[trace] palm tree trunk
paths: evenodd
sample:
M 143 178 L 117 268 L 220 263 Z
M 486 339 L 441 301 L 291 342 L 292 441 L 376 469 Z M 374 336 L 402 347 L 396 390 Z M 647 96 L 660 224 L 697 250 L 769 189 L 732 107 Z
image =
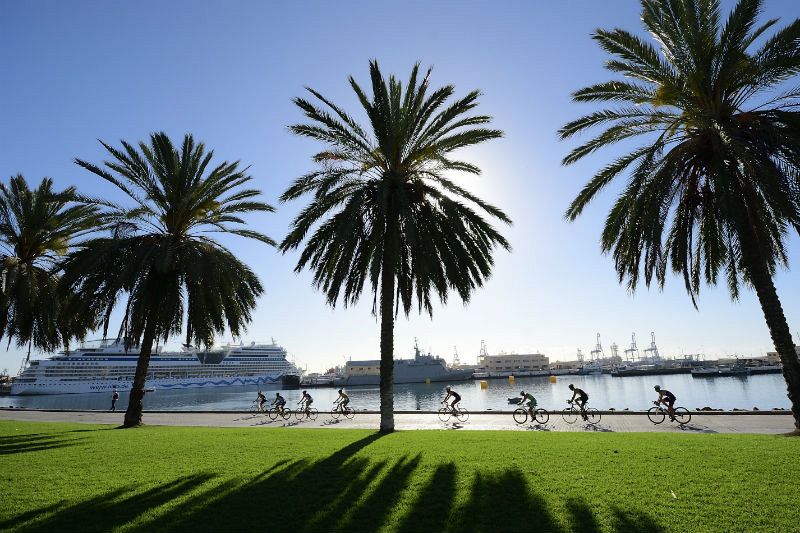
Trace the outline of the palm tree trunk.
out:
M 380 302 L 381 324 L 381 335 L 380 348 L 381 352 L 380 375 L 380 409 L 381 415 L 380 432 L 387 433 L 394 431 L 393 402 L 393 369 L 394 341 L 393 337 L 394 319 L 394 308 L 395 278 L 393 268 L 393 262 L 389 261 L 387 256 L 391 253 L 386 250 L 388 243 L 384 243 L 384 256 L 381 275 L 381 298 Z
M 787 386 L 787 395 L 790 401 L 796 430 L 800 432 L 800 363 L 786 318 L 771 276 L 760 249 L 758 237 L 752 222 L 754 218 L 749 204 L 745 204 L 739 212 L 747 215 L 739 217 L 738 230 L 743 262 L 751 282 L 756 291 L 774 346 L 780 358 L 783 373 Z
M 394 354 L 394 303 L 395 291 L 396 243 L 397 221 L 392 208 L 392 202 L 390 197 L 388 204 L 382 254 L 380 307 L 381 323 L 381 332 L 380 349 L 381 353 L 380 374 L 380 410 L 381 414 L 380 433 L 394 432 L 393 394 Z
M 749 267 L 750 277 L 755 289 L 773 342 L 782 364 L 782 370 L 787 386 L 787 395 L 790 401 L 796 429 L 800 431 L 800 360 L 795 350 L 794 344 L 789 327 L 772 279 L 763 268 Z
M 143 399 L 145 392 L 145 384 L 149 366 L 149 362 L 155 337 L 155 326 L 156 322 L 155 317 L 150 316 L 147 320 L 143 334 L 137 365 L 128 405 L 124 419 L 123 428 L 139 427 L 142 423 Z

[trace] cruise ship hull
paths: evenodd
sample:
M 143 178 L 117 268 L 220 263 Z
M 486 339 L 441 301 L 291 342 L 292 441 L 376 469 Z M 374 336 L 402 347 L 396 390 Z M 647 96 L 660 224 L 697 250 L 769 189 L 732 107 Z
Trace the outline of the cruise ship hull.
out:
M 71 382 L 39 380 L 36 384 L 12 384 L 11 395 L 46 395 L 69 394 L 104 393 L 110 392 L 115 389 L 120 392 L 131 391 L 132 381 L 109 381 Z M 147 379 L 146 384 L 146 389 L 163 390 L 178 390 L 194 388 L 224 387 L 242 385 L 262 385 L 281 384 L 283 375 L 272 376 L 266 375 L 264 376 L 238 377 L 225 379 L 197 378 L 169 379 Z

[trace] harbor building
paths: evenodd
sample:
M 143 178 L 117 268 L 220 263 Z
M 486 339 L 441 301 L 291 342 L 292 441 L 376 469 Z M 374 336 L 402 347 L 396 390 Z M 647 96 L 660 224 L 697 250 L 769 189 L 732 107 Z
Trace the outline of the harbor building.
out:
M 549 370 L 549 358 L 543 354 L 537 353 L 531 353 L 529 354 L 501 354 L 495 355 L 481 354 L 478 360 L 478 364 L 488 372 L 532 371 L 537 370 Z
M 771 352 L 767 352 L 766 357 L 767 361 L 772 364 L 776 364 L 780 363 L 780 357 L 777 352 L 773 351 L 769 351 Z M 800 345 L 795 345 L 795 351 L 800 358 Z

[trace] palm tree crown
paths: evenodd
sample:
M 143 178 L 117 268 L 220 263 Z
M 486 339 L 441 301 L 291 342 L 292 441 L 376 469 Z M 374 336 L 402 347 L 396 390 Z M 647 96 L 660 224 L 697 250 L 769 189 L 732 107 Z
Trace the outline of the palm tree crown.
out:
M 800 364 L 786 319 L 772 279 L 777 267 L 787 265 L 786 242 L 789 232 L 800 232 L 800 87 L 785 89 L 786 82 L 800 73 L 800 18 L 767 38 L 764 33 L 778 21 L 757 22 L 762 0 L 740 0 L 722 25 L 719 0 L 642 0 L 642 22 L 659 44 L 658 48 L 623 30 L 598 30 L 593 36 L 603 49 L 615 57 L 606 63 L 607 68 L 628 78 L 598 84 L 577 91 L 573 96 L 577 102 L 609 102 L 616 105 L 572 121 L 559 130 L 563 139 L 594 127 L 605 127 L 603 132 L 575 149 L 563 161 L 572 164 L 597 150 L 625 140 L 646 137 L 642 145 L 598 171 L 568 208 L 567 217 L 574 220 L 602 188 L 628 170 L 629 180 L 606 219 L 601 241 L 604 252 L 612 252 L 618 276 L 634 290 L 642 270 L 648 286 L 654 278 L 662 287 L 668 270 L 681 274 L 694 304 L 702 283 L 715 284 L 723 271 L 731 296 L 738 299 L 741 280 L 754 287 L 783 368 L 796 426 L 800 432 Z
M 8 183 L 0 183 L 0 275 L 2 279 L 0 286 L 0 339 L 6 336 L 20 347 L 27 345 L 46 351 L 53 351 L 62 346 L 66 346 L 73 337 L 81 338 L 93 325 L 93 321 L 80 321 L 65 311 L 71 294 L 60 294 L 58 290 L 58 269 L 67 252 L 88 233 L 97 229 L 103 223 L 98 208 L 79 195 L 73 186 L 57 192 L 50 178 L 44 178 L 36 189 L 30 189 L 22 174 L 11 178 Z
M 432 314 L 434 297 L 445 303 L 452 288 L 466 303 L 472 291 L 489 277 L 493 263 L 492 252 L 498 246 L 509 249 L 507 240 L 481 215 L 485 214 L 510 224 L 509 218 L 499 209 L 479 199 L 445 175 L 453 170 L 479 175 L 478 166 L 454 158 L 454 152 L 501 136 L 501 131 L 482 127 L 490 122 L 489 116 L 472 114 L 480 94 L 476 91 L 447 104 L 455 89 L 450 85 L 429 92 L 430 69 L 421 80 L 416 64 L 405 87 L 393 76 L 385 80 L 376 61 L 370 63 L 372 95 L 368 96 L 352 77 L 348 80 L 367 116 L 368 127 L 361 127 L 352 116 L 313 89 L 307 89 L 321 105 L 299 98 L 294 100 L 310 122 L 291 126 L 291 132 L 324 142 L 327 147 L 313 157 L 319 168 L 295 181 L 280 198 L 284 202 L 312 193 L 312 201 L 294 220 L 280 248 L 284 252 L 304 246 L 296 267 L 297 272 L 308 266 L 314 271 L 313 284 L 324 291 L 331 307 L 341 298 L 345 306 L 356 303 L 367 281 L 373 294 L 373 312 L 381 316 L 381 364 L 380 369 L 381 431 L 393 431 L 393 340 L 394 316 L 401 306 L 408 315 L 416 298 L 419 310 Z
M 382 270 L 388 268 L 397 279 L 397 295 L 405 313 L 409 313 L 415 295 L 420 309 L 432 313 L 432 294 L 445 303 L 449 289 L 454 289 L 465 302 L 491 273 L 493 247 L 498 245 L 508 249 L 508 243 L 469 203 L 508 224 L 511 220 L 499 209 L 479 199 L 445 175 L 449 170 L 480 174 L 477 166 L 452 158 L 451 152 L 502 136 L 502 131 L 480 127 L 490 122 L 489 116 L 469 114 L 477 106 L 478 90 L 445 106 L 455 90 L 451 85 L 429 92 L 430 69 L 420 81 L 418 64 L 413 69 L 405 89 L 394 76 L 385 81 L 375 60 L 370 63 L 372 94 L 371 99 L 351 76 L 349 81 L 367 115 L 369 128 L 361 127 L 352 116 L 314 90 L 307 89 L 324 107 L 299 98 L 294 101 L 311 123 L 291 126 L 291 132 L 324 142 L 328 147 L 313 157 L 321 168 L 298 179 L 280 198 L 284 202 L 313 192 L 313 201 L 294 219 L 291 230 L 280 246 L 284 252 L 298 247 L 307 240 L 295 270 L 312 267 L 315 285 L 323 289 L 331 306 L 341 297 L 345 306 L 356 302 L 368 280 L 376 299 Z M 320 223 L 311 236 L 305 239 L 316 223 Z
M 185 323 L 187 344 L 210 346 L 216 335 L 228 329 L 233 336 L 240 336 L 263 289 L 256 275 L 224 246 L 213 238 L 213 234 L 233 234 L 275 245 L 269 237 L 245 227 L 242 215 L 251 212 L 273 211 L 272 207 L 255 199 L 261 192 L 243 187 L 252 179 L 236 163 L 223 162 L 211 168 L 212 152 L 206 153 L 203 144 L 186 135 L 180 148 L 175 147 L 165 133 L 152 134 L 149 144 L 139 143 L 138 148 L 123 141 L 121 150 L 102 143 L 113 158 L 102 167 L 78 159 L 77 164 L 118 187 L 133 202 L 130 207 L 113 206 L 109 215 L 114 223 L 114 235 L 91 239 L 66 262 L 63 280 L 77 288 L 85 307 L 105 316 L 105 330 L 111 312 L 122 295 L 128 296 L 120 333 L 129 344 L 142 344 L 125 423 L 126 428 L 140 424 L 145 379 L 153 340 L 180 334 Z
M 646 136 L 645 143 L 600 170 L 583 189 L 566 212 L 569 219 L 575 219 L 603 187 L 630 168 L 628 183 L 608 216 L 602 236 L 603 251 L 612 251 L 620 280 L 627 279 L 631 289 L 635 288 L 642 269 L 648 285 L 653 277 L 663 284 L 668 264 L 684 277 L 686 288 L 694 300 L 703 281 L 713 285 L 723 269 L 732 295 L 738 297 L 740 276 L 749 276 L 741 261 L 743 214 L 752 213 L 747 222 L 756 233 L 759 251 L 770 273 L 786 260 L 784 242 L 788 229 L 800 230 L 800 188 L 797 181 L 800 164 L 800 90 L 773 91 L 800 71 L 800 20 L 777 32 L 754 50 L 754 42 L 776 23 L 774 19 L 758 26 L 761 0 L 741 0 L 722 26 L 718 0 L 642 0 L 642 22 L 661 46 L 657 47 L 622 29 L 598 30 L 593 37 L 604 50 L 616 57 L 606 62 L 606 68 L 629 79 L 604 82 L 576 91 L 573 96 L 576 102 L 609 102 L 617 105 L 570 122 L 559 131 L 563 139 L 594 127 L 605 127 L 603 132 L 575 149 L 563 160 L 570 165 L 597 150 L 627 139 Z

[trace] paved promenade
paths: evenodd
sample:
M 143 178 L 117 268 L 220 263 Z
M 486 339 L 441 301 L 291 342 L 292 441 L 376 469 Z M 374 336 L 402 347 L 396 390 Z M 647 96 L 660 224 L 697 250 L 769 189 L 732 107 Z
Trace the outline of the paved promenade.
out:
M 559 414 L 552 414 L 548 423 L 541 426 L 528 424 L 519 427 L 513 420 L 510 413 L 472 414 L 466 423 L 442 423 L 434 413 L 403 413 L 395 415 L 396 428 L 400 430 L 502 430 L 610 432 L 672 432 L 695 433 L 746 433 L 777 434 L 790 432 L 794 429 L 791 415 L 764 412 L 760 414 L 706 413 L 693 412 L 691 422 L 683 427 L 667 421 L 659 425 L 652 424 L 644 414 L 634 414 L 604 413 L 600 423 L 595 426 L 588 425 L 580 421 L 573 424 L 566 424 Z M 144 412 L 144 423 L 152 425 L 265 428 L 270 427 L 307 428 L 342 428 L 375 429 L 379 424 L 379 415 L 375 413 L 358 413 L 353 420 L 333 421 L 328 413 L 321 413 L 316 421 L 271 421 L 266 416 L 235 412 Z M 121 424 L 124 412 L 114 413 L 95 411 L 44 411 L 13 409 L 1 409 L 0 420 L 71 422 L 102 424 Z

